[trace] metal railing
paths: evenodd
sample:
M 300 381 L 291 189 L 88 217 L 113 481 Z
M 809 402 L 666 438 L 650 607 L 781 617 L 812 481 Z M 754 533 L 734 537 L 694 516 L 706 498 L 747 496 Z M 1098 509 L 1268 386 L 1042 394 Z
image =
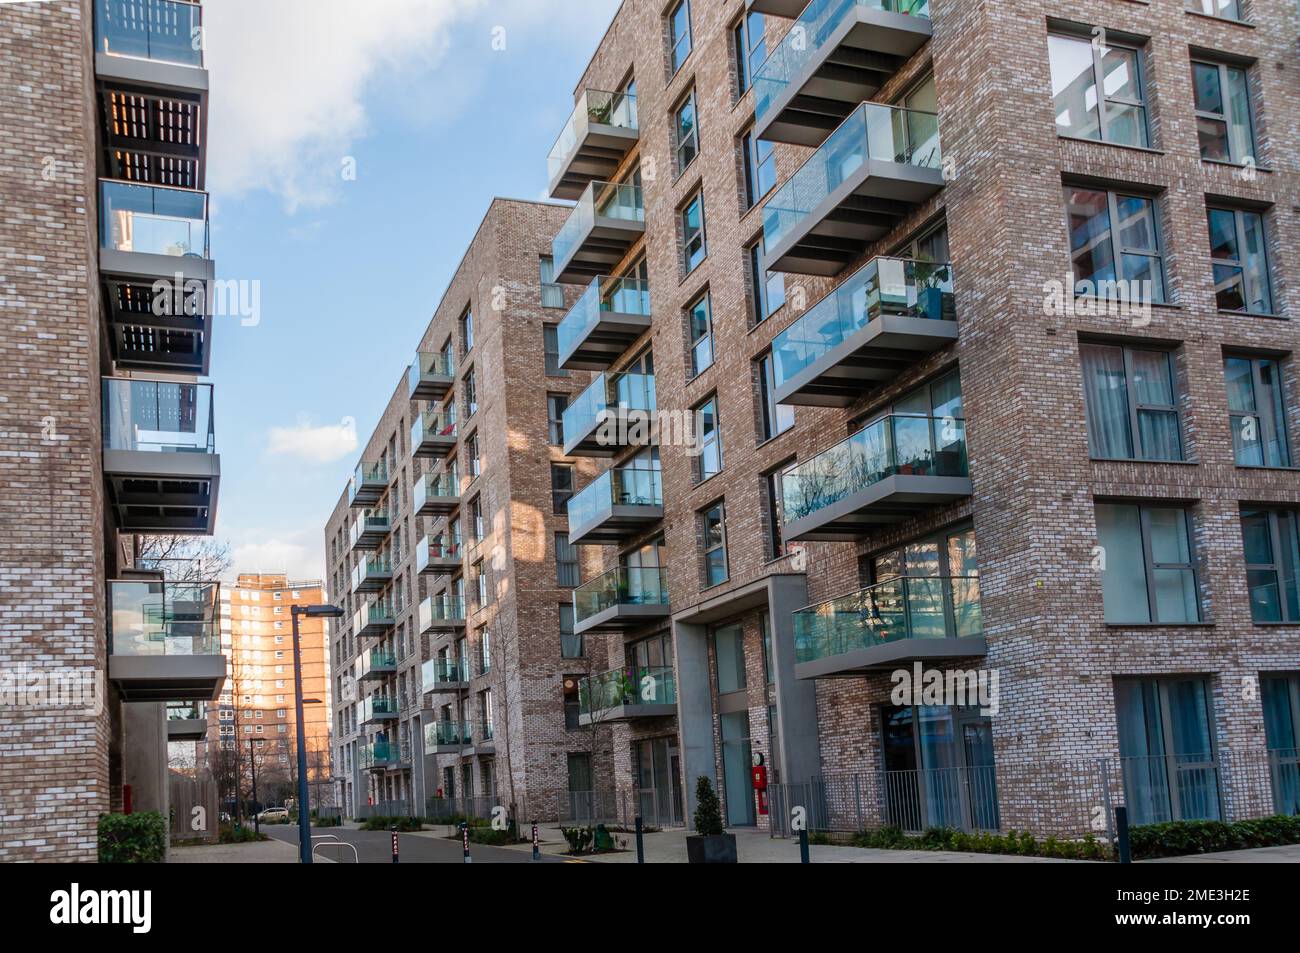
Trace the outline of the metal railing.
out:
M 566 506 L 570 527 L 586 527 L 597 522 L 603 514 L 608 515 L 614 506 L 663 506 L 661 471 L 650 467 L 627 466 L 608 469 L 569 500 Z
M 206 259 L 210 257 L 208 203 L 207 192 L 104 179 L 100 181 L 100 240 L 102 249 L 168 256 Z
M 656 567 L 616 567 L 574 589 L 575 620 L 579 623 L 617 605 L 669 605 L 666 573 Z
M 574 109 L 548 155 L 548 176 L 554 182 L 570 163 L 578 150 L 581 137 L 590 125 L 602 125 L 631 130 L 638 128 L 636 95 L 623 91 L 605 91 L 590 89 L 583 91 Z
M 676 703 L 675 677 L 672 667 L 657 666 L 653 667 L 632 666 L 613 670 L 581 679 L 579 683 L 579 714 L 591 715 L 622 706 L 644 705 L 668 705 Z
M 110 581 L 108 585 L 108 634 L 111 654 L 122 656 L 214 656 L 221 655 L 219 583 L 172 583 L 157 581 Z
M 635 223 L 645 223 L 642 188 L 635 185 L 596 181 L 589 184 L 554 239 L 552 245 L 552 256 L 558 270 L 570 259 L 577 248 L 593 230 L 597 218 L 606 218 Z
M 174 0 L 99 0 L 95 18 L 96 49 L 108 54 L 197 67 L 203 66 L 202 23 L 202 6 L 197 3 Z
M 602 373 L 595 377 L 590 385 L 579 394 L 562 414 L 563 429 L 566 436 L 588 434 L 606 422 L 614 410 L 654 412 L 656 408 L 655 378 L 653 374 L 628 373 L 613 375 Z
M 602 314 L 613 313 L 646 316 L 651 315 L 649 281 L 625 277 L 596 277 L 587 287 L 556 328 L 559 354 L 569 354 L 599 325 Z
M 103 449 L 147 452 L 211 454 L 215 452 L 215 429 L 213 407 L 213 385 L 141 379 L 105 378 L 102 382 L 102 431 Z

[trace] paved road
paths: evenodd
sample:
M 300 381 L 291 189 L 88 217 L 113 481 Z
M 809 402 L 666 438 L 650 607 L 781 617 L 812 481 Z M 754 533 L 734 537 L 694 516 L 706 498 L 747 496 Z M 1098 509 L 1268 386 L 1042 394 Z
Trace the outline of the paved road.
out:
M 423 835 L 399 834 L 400 863 L 463 863 L 461 841 L 430 835 L 427 830 Z M 328 834 L 337 836 L 340 840 L 355 846 L 360 863 L 392 863 L 391 834 L 387 832 L 336 828 L 313 829 L 313 835 Z M 531 851 L 471 845 L 472 863 L 531 863 Z M 275 839 L 298 846 L 298 826 L 264 825 L 262 831 Z M 322 855 L 343 863 L 352 863 L 352 851 L 345 849 L 334 848 L 325 850 Z M 551 863 L 566 862 L 563 857 L 543 855 L 541 862 Z M 445 828 L 438 828 L 435 833 L 445 833 Z

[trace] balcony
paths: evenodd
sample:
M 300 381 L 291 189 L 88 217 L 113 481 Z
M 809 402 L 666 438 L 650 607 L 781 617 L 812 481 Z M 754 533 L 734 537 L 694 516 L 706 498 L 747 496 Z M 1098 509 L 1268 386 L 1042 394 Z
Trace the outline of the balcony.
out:
M 666 618 L 670 613 L 666 573 L 658 568 L 618 567 L 591 580 L 574 590 L 575 623 L 574 633 L 623 631 Z
M 453 475 L 444 472 L 438 473 L 426 474 L 415 482 L 413 490 L 414 512 L 416 516 L 426 516 L 446 514 L 456 509 L 460 502 L 459 488 Z
M 451 631 L 466 627 L 466 609 L 464 600 L 445 594 L 439 596 L 426 598 L 419 607 L 418 614 L 421 634 L 428 631 Z
M 887 234 L 920 203 L 935 195 L 944 185 L 937 116 L 929 113 L 863 102 L 767 201 L 762 209 L 767 270 L 831 276 L 860 256 L 869 245 Z
M 869 390 L 883 386 L 925 356 L 957 340 L 951 265 L 893 258 L 875 258 L 772 340 L 774 392 L 778 403 L 814 406 L 847 407 Z
M 398 661 L 396 655 L 391 652 L 376 648 L 361 654 L 354 663 L 354 676 L 357 681 L 370 681 L 381 680 L 397 673 Z
M 353 522 L 351 530 L 351 550 L 372 550 L 377 548 L 389 534 L 392 528 L 391 520 L 387 509 L 364 509 Z
M 214 530 L 220 473 L 220 457 L 216 454 L 212 402 L 212 385 L 133 379 L 105 378 L 102 383 L 103 470 L 120 532 L 210 535 Z
M 438 754 L 459 753 L 473 744 L 473 733 L 471 723 L 467 721 L 437 720 L 424 724 L 425 741 L 424 748 L 426 754 Z
M 663 519 L 662 479 L 660 470 L 628 466 L 607 470 L 568 501 L 569 542 L 573 544 L 599 544 L 620 543 L 630 536 Z
M 361 746 L 358 751 L 358 762 L 360 769 L 368 771 L 382 771 L 397 768 L 404 762 L 400 746 L 397 742 L 382 739 L 378 739 L 372 744 Z
M 755 72 L 753 83 L 755 91 L 756 133 L 762 139 L 817 147 L 858 105 L 875 97 L 883 86 L 930 37 L 929 0 L 812 0 L 800 14 L 788 34 Z
M 808 0 L 746 0 L 746 6 L 747 12 L 755 12 L 770 16 L 774 16 L 789 19 L 796 18 L 807 4 Z
M 569 406 L 562 415 L 565 440 L 564 454 L 569 456 L 610 457 L 627 448 L 648 445 L 653 441 L 653 425 L 656 408 L 655 375 L 626 373 L 613 376 L 601 373 Z
M 408 370 L 408 391 L 411 400 L 435 401 L 444 398 L 454 385 L 455 361 L 451 353 L 418 352 L 415 360 Z
M 440 657 L 424 662 L 422 666 L 422 692 L 427 693 L 448 693 L 460 691 L 468 688 L 470 680 L 468 662 L 466 658 Z
M 670 667 L 631 667 L 626 669 L 618 669 L 582 679 L 579 684 L 579 724 L 583 726 L 631 721 L 644 718 L 659 718 L 677 715 L 674 670 Z
M 393 569 L 390 556 L 386 553 L 366 556 L 354 567 L 352 579 L 352 593 L 371 593 L 380 591 L 392 581 Z
M 161 297 L 153 291 L 154 280 L 102 274 L 101 304 L 107 327 L 107 341 L 118 370 L 151 373 L 170 373 L 204 376 L 210 371 L 212 306 L 205 283 L 196 280 L 179 289 L 173 288 Z
M 651 327 L 651 308 L 648 282 L 640 279 L 600 277 L 595 278 L 557 327 L 560 367 L 571 370 L 604 370 L 612 364 Z
M 482 755 L 495 754 L 494 724 L 480 721 L 474 728 L 474 742 L 471 754 Z
M 411 445 L 412 455 L 416 457 L 435 458 L 444 458 L 455 449 L 457 441 L 457 423 L 454 415 L 426 410 L 416 415 L 411 432 Z
M 859 676 L 909 662 L 983 657 L 987 651 L 982 631 L 978 578 L 974 576 L 956 577 L 895 577 L 862 590 L 793 613 L 797 678 Z
M 104 158 L 101 165 L 113 178 L 188 188 L 204 187 L 208 80 L 200 37 L 202 6 L 173 0 L 96 0 L 95 27 L 95 68 Z
M 363 606 L 353 616 L 353 630 L 356 638 L 383 637 L 396 623 L 396 618 L 402 609 L 401 604 L 390 598 L 382 598 Z
M 926 510 L 970 495 L 964 419 L 893 415 L 884 417 L 831 448 L 782 474 L 782 501 L 785 538 L 792 541 L 852 541 L 876 527 L 911 518 Z
M 568 283 L 580 282 L 611 273 L 632 246 L 644 233 L 644 210 L 642 190 L 639 186 L 606 182 L 592 182 L 582 193 L 575 207 L 553 241 L 552 251 L 556 281 Z
M 362 461 L 357 467 L 349 487 L 349 506 L 354 507 L 371 507 L 379 501 L 387 490 L 389 478 L 388 467 L 384 460 Z
M 168 741 L 188 741 L 205 740 L 207 733 L 206 705 L 203 701 L 169 702 L 166 707 Z
M 399 705 L 395 698 L 379 695 L 373 695 L 358 703 L 358 724 L 362 726 L 373 724 L 380 724 L 395 721 L 399 716 Z
M 123 282 L 149 284 L 151 293 L 155 281 L 175 282 L 177 274 L 185 282 L 212 282 L 215 269 L 210 258 L 207 193 L 199 191 L 109 180 L 100 180 L 100 270 L 109 288 L 114 289 Z
M 426 536 L 421 538 L 416 549 L 416 569 L 419 574 L 439 575 L 448 574 L 459 569 L 462 564 L 462 552 L 459 539 L 450 537 L 445 534 L 439 534 L 431 538 Z
M 221 651 L 218 583 L 173 583 L 152 581 L 109 581 L 108 590 L 109 677 L 125 702 L 213 701 L 219 695 L 226 676 L 226 658 Z
M 623 160 L 636 145 L 639 138 L 636 97 L 630 93 L 586 90 L 580 94 L 579 101 L 548 156 L 548 173 L 551 198 L 574 200 L 579 198 L 590 182 L 607 179 L 616 173 Z

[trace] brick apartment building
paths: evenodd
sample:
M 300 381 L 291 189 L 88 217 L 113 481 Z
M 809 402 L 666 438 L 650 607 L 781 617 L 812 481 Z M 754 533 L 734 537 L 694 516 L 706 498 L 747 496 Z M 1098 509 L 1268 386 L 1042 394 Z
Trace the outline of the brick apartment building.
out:
M 321 580 L 292 581 L 285 573 L 239 573 L 234 585 L 221 588 L 222 646 L 228 661 L 225 685 L 208 718 L 207 742 L 211 750 L 220 750 L 216 763 L 222 784 L 223 805 L 233 802 L 235 790 L 250 796 L 252 773 L 255 767 L 261 783 L 260 800 L 265 801 L 272 782 L 297 784 L 297 742 L 293 655 L 292 608 L 324 603 L 324 586 Z M 330 732 L 332 704 L 326 620 L 302 615 L 298 620 L 309 788 L 314 806 L 332 805 Z
M 689 823 L 698 777 L 715 781 L 730 825 L 785 823 L 785 810 L 802 805 L 820 827 L 1019 829 L 1073 836 L 1105 829 L 1112 805 L 1127 802 L 1133 820 L 1245 817 L 1300 810 L 1300 625 L 1295 337 L 1297 193 L 1297 9 L 1289 2 L 1230 0 L 985 4 L 948 0 L 732 0 L 716 3 L 625 0 L 575 90 L 576 107 L 549 157 L 551 197 L 576 201 L 570 213 L 529 206 L 555 228 L 547 277 L 570 288 L 554 345 L 575 386 L 559 423 L 577 481 L 566 523 L 511 518 L 514 572 L 550 557 L 557 526 L 583 555 L 572 620 L 592 662 L 577 691 L 577 724 L 608 729 L 608 756 L 555 781 L 573 793 L 590 781 L 594 814 L 628 802 L 664 823 Z M 347 580 L 348 512 L 408 494 L 403 439 L 405 396 L 400 388 L 327 532 L 335 588 Z M 463 390 L 464 334 L 454 324 L 474 295 L 453 285 L 423 348 L 453 347 L 428 395 Z M 467 494 L 434 478 L 415 501 L 465 524 Z M 984 693 L 896 694 L 914 669 L 983 687 Z M 451 561 L 453 603 L 483 579 L 472 552 Z M 554 673 L 514 685 L 555 716 Z M 485 406 L 514 397 L 480 365 L 473 390 Z M 450 732 L 477 710 L 435 700 L 430 719 Z M 749 768 L 761 757 L 772 785 L 772 815 L 764 817 Z M 542 391 L 534 384 L 527 425 L 514 440 L 537 447 Z M 509 498 L 492 492 L 491 505 L 523 510 L 512 465 Z M 469 481 L 461 417 L 453 476 Z M 435 776 L 454 789 L 462 776 L 440 756 Z M 547 733 L 540 741 L 557 755 L 571 739 Z M 405 581 L 407 633 L 418 593 Z M 386 771 L 384 795 L 407 796 Z
M 186 284 L 183 308 L 168 317 L 155 313 L 155 281 L 212 279 L 205 191 L 207 78 L 199 36 L 201 7 L 191 3 L 127 0 L 64 1 L 0 6 L 0 90 L 5 144 L 0 173 L 5 213 L 0 224 L 0 344 L 6 356 L 0 387 L 0 457 L 0 651 L 6 676 L 97 689 L 96 697 L 58 704 L 17 696 L 0 707 L 0 861 L 95 860 L 97 816 L 126 806 L 169 813 L 168 742 L 196 742 L 206 729 L 198 704 L 215 699 L 226 673 L 217 620 L 218 586 L 212 582 L 165 583 L 162 571 L 136 567 L 139 534 L 209 534 L 214 526 L 220 468 L 214 445 L 211 385 L 197 382 L 209 370 L 211 319 L 206 295 Z
M 592 377 L 558 368 L 555 339 L 557 323 L 577 296 L 544 279 L 553 236 L 569 212 L 562 206 L 500 199 L 493 202 L 361 455 L 356 473 L 325 526 L 329 591 L 345 612 L 332 642 L 335 754 L 339 804 L 348 815 L 472 809 L 485 813 L 490 805 L 565 800 L 573 777 L 578 791 L 590 790 L 593 761 L 608 763 L 606 732 L 577 724 L 577 682 L 592 671 L 581 640 L 571 634 L 572 589 L 579 577 L 578 554 L 567 543 L 566 504 L 575 483 L 596 477 L 600 465 L 563 456 L 559 414 Z

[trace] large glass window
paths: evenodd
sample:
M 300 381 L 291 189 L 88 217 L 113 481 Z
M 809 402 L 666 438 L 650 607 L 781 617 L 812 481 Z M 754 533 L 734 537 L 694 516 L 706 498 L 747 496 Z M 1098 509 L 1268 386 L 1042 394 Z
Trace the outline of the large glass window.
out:
M 1274 798 L 1274 813 L 1283 816 L 1300 816 L 1300 674 L 1264 675 L 1261 679 L 1261 690 L 1267 745 Z
M 669 14 L 668 21 L 671 72 L 675 74 L 684 62 L 691 51 L 692 46 L 691 21 L 689 0 L 681 0 Z
M 702 526 L 705 586 L 714 586 L 726 581 L 728 577 L 724 507 L 722 502 L 702 512 Z
M 991 720 L 973 707 L 906 706 L 881 709 L 885 822 L 911 833 L 939 827 L 969 830 L 996 830 L 1000 828 Z
M 761 435 L 764 440 L 771 439 L 790 429 L 794 425 L 795 415 L 793 406 L 777 403 L 775 397 L 773 357 L 770 352 L 761 357 L 757 363 L 757 372 L 759 377 L 761 424 Z
M 755 72 L 767 57 L 765 37 L 765 22 L 763 14 L 751 11 L 740 20 L 734 29 L 734 47 L 736 62 L 737 88 L 737 96 L 743 96 L 750 86 Z
M 554 281 L 554 262 L 551 256 L 542 256 L 539 261 L 541 296 L 541 303 L 543 308 L 563 309 L 565 306 L 564 287 Z
M 687 315 L 690 339 L 691 367 L 692 376 L 697 376 L 713 364 L 713 351 L 711 299 L 707 292 L 689 306 Z
M 1187 0 L 1187 9 L 1209 16 L 1219 17 L 1225 19 L 1238 20 L 1242 19 L 1239 0 Z
M 697 193 L 681 211 L 681 222 L 685 269 L 688 273 L 694 270 L 707 256 L 704 209 L 702 193 Z
M 1273 311 L 1264 219 L 1258 212 L 1210 207 L 1207 212 L 1217 307 L 1224 310 L 1269 314 Z
M 1122 773 L 1130 822 L 1139 825 L 1180 820 L 1220 820 L 1218 771 L 1213 734 L 1212 690 L 1205 679 L 1183 677 L 1166 679 L 1116 679 L 1115 693 Z
M 1247 74 L 1244 68 L 1220 63 L 1193 61 L 1191 66 L 1197 126 L 1201 158 L 1241 164 L 1256 157 Z
M 564 442 L 563 419 L 563 413 L 567 409 L 569 402 L 568 396 L 563 394 L 552 394 L 547 397 L 548 415 L 548 442 L 554 446 L 563 446 Z
M 473 348 L 474 342 L 474 325 L 472 312 L 468 310 L 460 318 L 461 340 L 463 352 L 468 352 Z
M 1117 279 L 1139 283 L 1141 298 L 1160 304 L 1165 300 L 1163 268 L 1156 203 L 1148 197 L 1066 186 L 1065 192 L 1072 257 L 1072 272 L 1076 280 L 1092 293 L 1104 293 Z
M 717 399 L 715 395 L 696 409 L 696 438 L 698 454 L 697 461 L 697 477 L 699 481 L 707 480 L 721 471 L 723 465 L 722 444 L 717 408 Z
M 561 642 L 561 656 L 567 659 L 583 657 L 584 651 L 582 635 L 574 635 L 574 607 L 572 603 L 563 603 L 558 606 L 559 629 Z
M 777 174 L 774 148 L 774 144 L 766 140 L 757 138 L 751 130 L 743 136 L 742 141 L 747 207 L 752 207 L 758 203 L 776 183 Z
M 1300 574 L 1300 539 L 1297 532 L 1297 511 L 1289 509 L 1273 509 L 1248 507 L 1241 510 L 1243 545 L 1253 620 L 1257 622 L 1300 622 L 1300 590 L 1297 579 Z
M 1118 44 L 1094 42 L 1092 38 L 1055 34 L 1049 36 L 1049 53 L 1057 131 L 1062 135 L 1144 147 L 1149 145 L 1146 114 L 1141 52 L 1137 48 Z
M 553 324 L 543 324 L 544 362 L 544 373 L 548 376 L 565 377 L 569 376 L 569 372 L 560 367 L 559 359 L 558 328 Z
M 689 166 L 699 152 L 699 146 L 695 92 L 692 89 L 675 113 L 676 169 L 679 174 Z
M 569 542 L 569 537 L 567 533 L 556 533 L 554 538 L 557 566 L 557 585 L 562 588 L 570 588 L 577 587 L 580 583 L 580 569 L 576 547 Z
M 741 625 L 735 624 L 720 627 L 714 631 L 714 645 L 716 658 L 717 688 L 719 694 L 723 694 L 745 690 L 747 682 L 746 676 L 744 634 Z
M 1105 622 L 1115 624 L 1161 623 L 1166 624 L 1192 623 L 1200 621 L 1199 590 L 1194 558 L 1189 515 L 1184 508 L 1098 502 L 1095 509 L 1100 553 Z
M 553 505 L 553 512 L 557 514 L 567 514 L 567 505 L 574 492 L 574 467 L 569 464 L 553 464 L 551 466 L 551 474 Z
M 1183 460 L 1173 357 L 1168 351 L 1082 343 L 1080 350 L 1083 371 L 1090 449 L 1092 457 L 1104 459 Z
M 763 322 L 785 303 L 786 299 L 784 273 L 765 271 L 762 266 L 764 254 L 764 244 L 761 238 L 747 249 L 749 259 L 751 288 L 751 303 L 755 325 Z
M 1291 463 L 1284 402 L 1284 386 L 1280 363 L 1274 359 L 1227 356 L 1225 360 L 1225 375 L 1235 458 L 1238 466 L 1289 467 Z

